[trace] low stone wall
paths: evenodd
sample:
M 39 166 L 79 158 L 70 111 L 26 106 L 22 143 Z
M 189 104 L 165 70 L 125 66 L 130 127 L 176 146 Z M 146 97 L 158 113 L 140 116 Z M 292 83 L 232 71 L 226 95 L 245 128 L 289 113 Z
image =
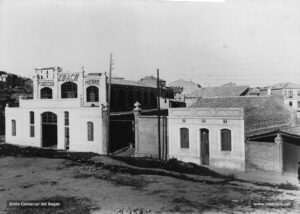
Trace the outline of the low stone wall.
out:
M 254 171 L 256 170 L 270 172 L 281 173 L 282 171 L 281 167 L 280 166 L 280 161 L 281 163 L 279 152 L 280 154 L 279 146 L 278 144 L 269 142 L 268 142 L 246 141 L 246 171 Z

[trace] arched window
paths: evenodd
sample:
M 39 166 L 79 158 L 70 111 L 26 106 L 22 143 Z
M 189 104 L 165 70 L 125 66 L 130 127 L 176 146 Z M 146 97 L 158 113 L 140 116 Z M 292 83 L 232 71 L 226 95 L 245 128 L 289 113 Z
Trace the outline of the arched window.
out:
M 93 123 L 92 122 L 88 122 L 87 125 L 88 131 L 87 129 L 88 133 L 88 141 L 93 141 L 94 139 L 94 129 L 93 131 L 94 127 L 93 129 Z
M 42 115 L 42 123 L 45 124 L 57 124 L 57 115 L 51 112 L 44 112 Z
M 124 90 L 120 90 L 119 93 L 119 99 L 118 97 L 119 101 L 119 107 L 124 107 L 125 105 L 125 94 Z
M 13 123 L 11 123 L 12 127 L 12 136 L 16 136 L 16 121 L 14 120 L 10 121 Z
M 69 125 L 69 113 L 70 112 L 66 111 L 64 113 L 64 125 L 67 126 Z
M 224 151 L 231 151 L 231 131 L 228 129 L 222 129 L 221 132 L 221 150 Z
M 87 102 L 98 102 L 99 100 L 99 91 L 98 87 L 94 86 L 89 86 L 89 88 L 88 86 L 86 90 L 87 98 Z
M 114 108 L 115 106 L 115 90 L 113 89 L 111 89 L 110 103 L 111 108 Z
M 41 89 L 41 99 L 52 99 L 52 89 L 48 87 L 45 87 Z
M 64 117 L 65 133 L 65 149 L 69 149 L 69 141 L 70 143 L 69 138 L 69 113 L 70 112 L 66 111 L 64 113 Z
M 132 90 L 129 90 L 128 93 L 128 105 L 132 107 L 133 107 L 134 101 L 134 95 Z
M 151 107 L 156 107 L 157 105 L 157 100 L 155 96 L 155 92 L 154 94 L 153 90 L 150 94 L 151 103 Z
M 148 106 L 148 93 L 146 90 L 144 93 L 144 105 L 147 106 Z
M 189 129 L 187 128 L 180 128 L 180 144 L 181 148 L 189 148 Z
M 34 112 L 32 111 L 30 111 L 30 124 L 34 124 Z
M 66 82 L 61 85 L 61 98 L 77 98 L 77 84 L 72 82 Z
M 137 91 L 137 100 L 140 104 L 141 102 L 142 96 L 140 91 Z
M 32 111 L 30 111 L 30 137 L 34 137 L 34 112 Z

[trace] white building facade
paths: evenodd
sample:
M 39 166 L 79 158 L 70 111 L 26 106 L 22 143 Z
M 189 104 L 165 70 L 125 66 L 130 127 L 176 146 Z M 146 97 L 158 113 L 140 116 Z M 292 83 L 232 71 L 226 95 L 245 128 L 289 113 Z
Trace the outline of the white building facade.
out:
M 102 154 L 106 153 L 105 138 L 103 119 L 104 115 L 102 109 L 106 102 L 106 75 L 101 73 L 93 74 L 84 74 L 84 71 L 75 73 L 65 72 L 59 67 L 52 67 L 48 68 L 36 69 L 36 74 L 33 79 L 33 99 L 29 100 L 20 100 L 19 107 L 6 107 L 5 111 L 6 121 L 6 143 L 30 146 L 43 147 L 50 147 L 60 149 L 66 149 L 72 151 L 94 152 Z
M 245 160 L 244 109 L 242 108 L 178 108 L 174 109 L 170 109 L 168 118 L 169 138 L 169 157 L 183 161 L 190 162 L 201 165 L 206 165 L 220 168 L 224 168 L 242 171 L 245 171 Z

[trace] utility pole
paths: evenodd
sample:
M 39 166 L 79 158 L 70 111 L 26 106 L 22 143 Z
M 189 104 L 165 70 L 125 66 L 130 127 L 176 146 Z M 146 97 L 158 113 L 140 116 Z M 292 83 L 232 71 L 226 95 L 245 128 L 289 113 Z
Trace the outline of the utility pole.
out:
M 107 155 L 111 154 L 110 153 L 110 115 L 111 99 L 111 79 L 113 67 L 113 64 L 112 53 L 110 54 L 109 71 L 109 76 L 108 87 L 107 104 L 107 135 L 106 133 L 107 141 Z
M 160 130 L 160 92 L 159 77 L 159 69 L 157 69 L 157 105 L 158 113 L 157 111 L 158 117 L 158 156 L 160 160 L 161 158 L 161 145 Z

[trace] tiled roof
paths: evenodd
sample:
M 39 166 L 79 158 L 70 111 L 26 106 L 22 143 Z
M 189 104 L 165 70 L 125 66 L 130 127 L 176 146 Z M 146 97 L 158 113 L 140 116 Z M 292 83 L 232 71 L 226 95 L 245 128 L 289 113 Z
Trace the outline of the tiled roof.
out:
M 215 97 L 225 97 L 240 96 L 246 93 L 249 89 L 249 87 L 247 86 L 227 86 L 223 87 L 211 87 L 201 88 L 197 89 L 190 93 L 185 96 L 188 97 L 200 97 L 204 98 Z
M 122 79 L 124 78 L 112 78 L 111 81 L 111 83 L 117 85 L 121 85 L 134 86 L 141 87 L 156 88 L 156 87 L 145 84 L 141 82 L 134 81 L 128 80 Z
M 245 126 L 246 136 L 250 136 L 259 133 L 267 131 L 269 129 L 275 130 L 284 127 L 289 127 L 297 125 L 297 119 L 295 110 L 288 106 L 284 105 L 282 100 L 278 97 L 268 96 L 261 96 L 255 97 L 248 96 L 244 97 L 238 97 L 216 98 L 203 98 L 199 99 L 197 103 L 193 104 L 190 108 L 199 107 L 243 107 L 245 114 Z

